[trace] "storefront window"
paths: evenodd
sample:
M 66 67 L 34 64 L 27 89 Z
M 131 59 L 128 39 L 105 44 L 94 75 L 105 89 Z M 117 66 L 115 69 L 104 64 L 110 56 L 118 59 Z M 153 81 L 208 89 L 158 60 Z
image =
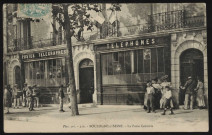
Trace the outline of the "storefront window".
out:
M 164 58 L 164 53 L 163 48 L 154 48 L 150 49 L 142 49 L 131 51 L 125 51 L 102 54 L 101 57 L 102 78 L 103 82 L 102 80 L 103 85 L 112 84 L 136 84 L 140 83 L 145 82 L 150 79 L 152 79 L 156 77 L 160 77 L 160 76 L 165 74 L 164 71 L 164 65 L 165 67 Z
M 26 81 L 29 85 L 33 85 L 35 84 L 39 86 L 58 86 L 62 84 L 65 84 L 65 75 L 64 77 L 65 71 L 65 60 L 63 59 L 52 59 L 50 60 L 46 60 L 30 62 L 26 62 L 24 66 L 25 67 L 25 71 Z

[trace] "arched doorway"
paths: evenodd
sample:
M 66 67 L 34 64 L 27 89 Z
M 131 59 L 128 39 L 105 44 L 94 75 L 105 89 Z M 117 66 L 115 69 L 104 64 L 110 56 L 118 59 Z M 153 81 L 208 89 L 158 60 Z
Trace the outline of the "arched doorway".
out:
M 79 80 L 80 96 L 80 103 L 92 103 L 93 99 L 92 101 L 92 95 L 94 92 L 94 66 L 93 62 L 89 59 L 85 59 L 81 61 L 79 65 Z
M 188 49 L 183 52 L 182 53 L 180 57 L 180 77 L 181 85 L 184 85 L 188 77 L 188 76 L 192 76 L 192 78 L 196 79 L 197 77 L 201 77 L 199 78 L 204 79 L 204 67 L 203 54 L 200 50 L 196 49 Z M 184 102 L 185 91 L 182 91 L 180 94 L 180 104 L 182 105 Z
M 19 89 L 20 87 L 21 89 L 21 70 L 19 66 L 15 66 L 14 69 L 14 84 L 17 84 Z

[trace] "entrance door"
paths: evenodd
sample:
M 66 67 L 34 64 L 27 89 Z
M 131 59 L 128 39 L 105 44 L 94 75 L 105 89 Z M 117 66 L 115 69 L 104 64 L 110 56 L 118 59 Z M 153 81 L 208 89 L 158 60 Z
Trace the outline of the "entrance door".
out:
M 93 99 L 92 101 L 92 97 L 94 90 L 94 73 L 93 62 L 91 60 L 87 59 L 83 60 L 80 64 L 79 73 L 79 79 L 80 95 L 80 103 L 92 103 Z
M 14 84 L 17 84 L 19 89 L 21 86 L 21 71 L 19 66 L 16 66 L 14 69 L 14 73 L 15 77 Z
M 196 80 L 197 77 L 201 77 L 199 78 L 204 79 L 204 73 L 203 60 L 203 56 L 202 52 L 196 49 L 188 49 L 181 54 L 180 59 L 180 77 L 181 85 L 184 85 L 188 77 L 191 76 Z M 181 90 L 180 93 L 180 105 L 184 104 L 185 92 L 186 91 Z

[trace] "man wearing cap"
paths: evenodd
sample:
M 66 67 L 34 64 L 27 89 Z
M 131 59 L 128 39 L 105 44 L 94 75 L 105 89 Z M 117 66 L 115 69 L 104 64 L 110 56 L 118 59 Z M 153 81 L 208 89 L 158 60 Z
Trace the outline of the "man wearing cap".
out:
M 26 94 L 27 89 L 28 91 L 27 83 L 24 83 L 23 94 L 23 106 L 26 107 L 27 106 L 26 101 L 27 103 Z
M 190 102 L 190 109 L 193 109 L 194 97 L 194 91 L 196 84 L 196 82 L 191 78 L 193 77 L 189 76 L 187 81 L 186 81 L 185 85 L 180 87 L 181 89 L 185 90 L 185 94 L 184 107 L 185 110 L 189 109 L 188 105 L 189 107 L 189 100 Z

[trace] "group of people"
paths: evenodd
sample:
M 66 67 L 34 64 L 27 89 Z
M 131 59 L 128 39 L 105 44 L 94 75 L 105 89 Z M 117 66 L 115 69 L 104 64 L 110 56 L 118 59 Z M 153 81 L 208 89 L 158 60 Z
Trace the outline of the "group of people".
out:
M 154 112 L 155 112 L 155 109 L 159 109 L 159 108 L 164 110 L 162 114 L 163 115 L 165 115 L 167 109 L 169 108 L 171 112 L 170 114 L 174 114 L 173 110 L 174 106 L 173 101 L 173 93 L 172 95 L 173 90 L 170 82 L 167 81 L 168 77 L 168 75 L 164 75 L 166 76 L 163 76 L 159 79 L 156 78 L 152 80 L 147 81 L 146 86 L 146 91 L 144 99 L 144 107 L 147 111 L 147 113 Z M 9 107 L 12 107 L 12 101 L 13 103 L 13 108 L 19 108 L 21 98 L 23 100 L 22 104 L 24 107 L 28 106 L 30 111 L 34 110 L 34 99 L 36 102 L 36 106 L 39 107 L 39 99 L 40 91 L 35 84 L 33 87 L 29 86 L 25 83 L 23 88 L 22 91 L 19 89 L 17 84 L 15 84 L 13 89 L 9 86 L 11 85 L 6 85 L 4 89 L 4 105 L 7 109 L 7 113 L 9 113 Z M 204 86 L 202 81 L 199 77 L 197 83 L 192 77 L 188 77 L 188 79 L 186 82 L 184 86 L 180 86 L 180 89 L 185 90 L 185 91 L 184 109 L 193 109 L 194 107 L 194 102 L 196 96 L 197 98 L 197 104 L 200 109 L 204 108 L 205 106 L 204 95 Z M 63 109 L 63 102 L 65 95 L 63 90 L 65 86 L 61 85 L 58 92 L 60 104 L 59 109 L 60 112 L 65 112 Z M 72 93 L 71 88 L 69 83 L 67 87 L 67 91 L 69 102 L 69 107 L 71 110 L 71 101 Z M 78 95 L 79 91 L 77 91 Z
M 31 86 L 27 86 L 27 83 L 24 83 L 24 86 L 22 90 L 18 88 L 18 86 L 16 83 L 12 89 L 10 85 L 5 85 L 4 92 L 4 107 L 6 107 L 7 111 L 6 113 L 9 113 L 9 108 L 12 107 L 12 102 L 13 104 L 13 108 L 15 109 L 20 107 L 20 105 L 24 107 L 29 107 L 29 111 L 32 111 L 34 107 L 34 99 L 36 102 L 36 107 L 39 107 L 39 99 L 40 91 L 37 85 Z
M 189 109 L 193 109 L 194 107 L 194 103 L 196 98 L 198 108 L 201 109 L 205 108 L 206 107 L 204 95 L 204 85 L 202 79 L 198 77 L 197 80 L 197 81 L 190 76 L 189 76 L 187 81 L 186 82 L 184 86 L 180 86 L 180 89 L 185 90 L 185 94 L 184 107 L 185 110 Z
M 148 110 L 147 111 L 147 113 L 154 112 L 155 112 L 155 109 L 159 109 L 159 108 L 164 110 L 162 114 L 163 115 L 165 115 L 166 111 L 169 107 L 170 111 L 170 115 L 174 114 L 173 110 L 174 106 L 173 97 L 173 89 L 170 82 L 167 81 L 168 77 L 168 75 L 164 75 L 159 79 L 156 78 L 152 80 L 147 81 L 146 86 L 146 91 L 144 99 L 144 109 Z M 194 107 L 194 102 L 196 96 L 197 98 L 196 97 L 197 102 L 197 106 L 201 109 L 205 107 L 203 82 L 202 81 L 199 77 L 197 80 L 199 81 L 197 83 L 190 75 L 184 86 L 180 86 L 180 89 L 185 90 L 185 96 L 184 105 L 184 109 L 193 109 Z M 195 93 L 196 91 L 196 95 Z M 190 108 L 189 106 L 190 104 Z
M 169 108 L 170 108 L 171 113 L 169 114 L 174 114 L 173 109 L 173 102 L 172 95 L 171 84 L 172 83 L 168 82 L 167 83 L 168 75 L 166 75 L 160 78 L 162 79 L 158 80 L 158 78 L 156 78 L 152 80 L 147 81 L 146 87 L 146 91 L 144 99 L 144 109 L 148 110 L 147 111 L 147 113 L 154 112 L 155 112 L 155 109 L 161 108 L 159 109 L 164 109 L 164 113 L 163 111 L 162 115 L 165 115 L 166 109 Z

